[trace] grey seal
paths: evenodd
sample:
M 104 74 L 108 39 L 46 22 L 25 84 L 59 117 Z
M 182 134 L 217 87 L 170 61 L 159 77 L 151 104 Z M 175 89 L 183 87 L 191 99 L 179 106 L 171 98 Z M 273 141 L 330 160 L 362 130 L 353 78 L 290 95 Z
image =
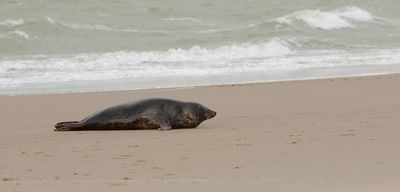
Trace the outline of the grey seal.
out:
M 165 130 L 183 128 L 195 128 L 202 122 L 216 116 L 216 112 L 209 109 L 201 104 L 193 102 L 185 102 L 168 99 L 149 99 L 132 102 L 108 108 L 93 114 L 85 118 L 81 121 L 76 121 L 60 122 L 55 125 L 55 131 L 69 131 L 92 130 L 119 130 L 142 129 L 154 129 Z

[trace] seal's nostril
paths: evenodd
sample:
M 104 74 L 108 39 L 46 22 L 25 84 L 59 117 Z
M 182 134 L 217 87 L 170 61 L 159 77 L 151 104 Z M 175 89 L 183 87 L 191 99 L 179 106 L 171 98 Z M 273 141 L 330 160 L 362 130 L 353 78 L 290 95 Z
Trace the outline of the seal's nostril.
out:
M 212 111 L 211 110 L 210 117 L 211 118 L 212 118 L 216 116 L 216 112 Z

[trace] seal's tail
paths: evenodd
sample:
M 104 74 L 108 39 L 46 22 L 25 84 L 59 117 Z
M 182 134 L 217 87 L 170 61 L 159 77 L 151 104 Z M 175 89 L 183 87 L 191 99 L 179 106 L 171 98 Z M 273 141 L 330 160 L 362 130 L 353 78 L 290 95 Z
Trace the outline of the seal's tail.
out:
M 57 123 L 55 126 L 55 130 L 53 131 L 69 131 L 78 130 L 78 128 L 82 127 L 81 123 L 78 121 L 71 121 L 67 122 L 63 122 Z

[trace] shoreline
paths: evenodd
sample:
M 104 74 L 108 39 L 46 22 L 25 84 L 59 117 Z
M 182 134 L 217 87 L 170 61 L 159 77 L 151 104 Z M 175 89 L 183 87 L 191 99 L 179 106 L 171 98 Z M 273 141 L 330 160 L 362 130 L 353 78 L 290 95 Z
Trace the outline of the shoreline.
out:
M 216 189 L 221 190 L 240 191 L 251 189 L 255 191 L 287 191 L 310 192 L 331 191 L 396 192 L 400 190 L 400 166 L 398 162 L 400 154 L 396 152 L 396 146 L 400 145 L 400 86 L 400 74 L 263 83 L 206 86 L 183 89 L 162 89 L 110 92 L 56 94 L 50 95 L 0 96 L 0 114 L 2 125 L 0 129 L 0 191 L 7 191 L 114 191 L 130 191 L 134 188 L 144 190 L 185 191 L 189 188 L 195 191 Z M 217 112 L 217 116 L 202 123 L 198 128 L 166 131 L 146 130 L 53 132 L 54 124 L 60 121 L 79 120 L 92 113 L 109 106 L 150 97 L 159 97 L 198 102 Z
M 290 79 L 278 80 L 262 81 L 230 83 L 213 84 L 209 84 L 188 86 L 179 86 L 163 87 L 145 88 L 129 89 L 103 90 L 95 90 L 73 91 L 53 92 L 33 93 L 7 94 L 0 94 L 0 98 L 2 96 L 10 97 L 19 96 L 30 96 L 49 95 L 72 94 L 98 93 L 105 92 L 120 92 L 141 91 L 164 90 L 184 89 L 188 89 L 205 87 L 222 86 L 243 85 L 247 85 L 271 83 L 283 83 L 301 81 L 310 81 L 327 80 L 331 80 L 349 78 L 369 77 L 384 76 L 395 76 L 399 75 L 400 77 L 400 72 L 395 72 L 391 73 L 387 72 L 388 73 L 372 73 L 356 75 L 348 75 L 328 77 L 301 78 Z

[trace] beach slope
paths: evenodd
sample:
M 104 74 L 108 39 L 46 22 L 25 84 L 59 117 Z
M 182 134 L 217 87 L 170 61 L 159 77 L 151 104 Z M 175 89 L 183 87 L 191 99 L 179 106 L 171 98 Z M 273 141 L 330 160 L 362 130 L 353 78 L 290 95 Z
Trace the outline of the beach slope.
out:
M 221 191 L 294 191 L 298 192 L 361 191 L 400 191 L 400 151 L 400 75 L 395 75 L 375 76 L 234 85 L 212 86 L 190 88 L 68 94 L 27 96 L 0 96 L 0 191 L 125 191 L 202 191 L 206 190 Z M 98 131 L 76 132 L 53 132 L 54 124 L 61 121 L 79 120 L 96 111 L 113 105 L 149 97 L 160 97 L 199 102 L 218 112 L 215 118 L 202 123 L 198 128 L 166 131 Z

